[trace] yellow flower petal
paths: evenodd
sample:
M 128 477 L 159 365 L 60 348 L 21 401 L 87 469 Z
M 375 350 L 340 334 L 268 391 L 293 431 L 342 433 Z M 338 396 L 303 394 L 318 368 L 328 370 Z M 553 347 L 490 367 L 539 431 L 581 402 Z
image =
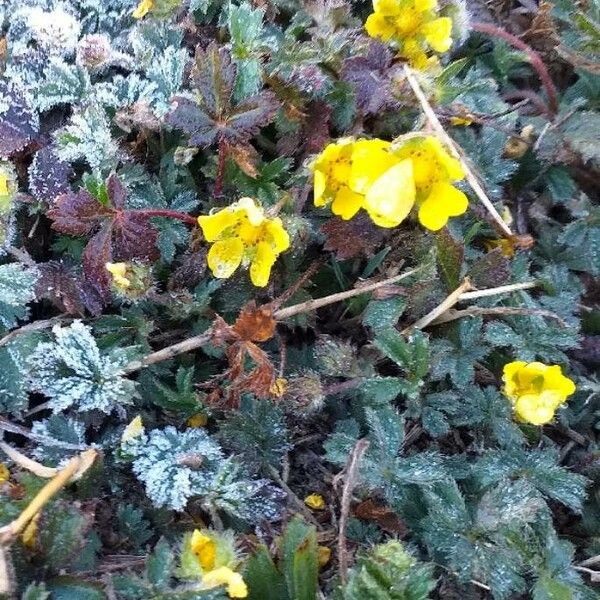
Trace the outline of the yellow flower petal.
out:
M 420 12 L 424 12 L 433 9 L 437 7 L 437 0 L 414 0 L 414 5 L 416 10 Z
M 258 243 L 255 254 L 250 267 L 250 275 L 252 283 L 258 287 L 265 287 L 268 283 L 272 267 L 276 260 L 277 256 L 269 243 L 263 241 Z
M 9 193 L 8 177 L 6 175 L 0 174 L 0 195 L 8 195 Z
M 2 483 L 6 481 L 10 478 L 10 472 L 8 468 L 4 463 L 0 463 L 0 483 Z
M 318 554 L 318 563 L 320 567 L 327 565 L 330 560 L 331 556 L 331 549 L 326 546 L 319 545 L 317 548 Z
M 445 226 L 450 216 L 457 216 L 464 213 L 468 206 L 468 200 L 464 193 L 448 183 L 436 183 L 431 188 L 430 194 L 425 201 L 421 204 L 418 215 L 420 221 L 423 226 L 435 232 Z
M 242 242 L 239 238 L 235 237 L 215 242 L 211 247 L 207 256 L 207 262 L 210 269 L 214 276 L 218 278 L 228 278 L 234 273 L 241 263 L 244 251 L 244 246 Z
M 216 587 L 222 585 L 226 585 L 228 595 L 232 598 L 246 598 L 248 594 L 248 589 L 241 575 L 227 567 L 220 567 L 207 573 L 203 578 L 202 583 L 209 588 Z
M 362 140 L 355 142 L 351 157 L 352 164 L 348 173 L 348 177 L 344 180 L 353 191 L 360 194 L 365 194 L 373 183 L 377 179 L 392 166 L 398 163 L 398 158 L 388 151 L 391 143 L 376 139 L 371 140 Z
M 446 52 L 452 44 L 452 39 L 451 35 L 452 29 L 452 20 L 448 17 L 440 17 L 423 25 L 421 30 L 432 49 L 441 53 Z
M 202 230 L 205 239 L 208 243 L 217 241 L 226 230 L 238 224 L 240 220 L 240 214 L 230 208 L 226 208 L 209 215 L 198 216 L 198 222 Z
M 333 214 L 340 216 L 342 219 L 347 220 L 355 216 L 362 206 L 363 200 L 363 196 L 354 192 L 347 187 L 342 187 L 337 193 L 331 207 Z
M 287 250 L 290 246 L 290 238 L 288 233 L 285 229 L 281 220 L 279 217 L 275 217 L 267 222 L 265 225 L 268 241 L 271 245 L 275 253 L 278 254 Z
M 370 37 L 387 42 L 395 35 L 395 28 L 392 21 L 378 13 L 372 13 L 367 19 L 365 23 L 365 30 Z
M 196 529 L 192 534 L 190 544 L 192 551 L 197 558 L 203 570 L 210 571 L 214 569 L 216 557 L 216 542 L 209 536 Z
M 254 199 L 248 197 L 244 197 L 239 200 L 236 204 L 237 208 L 244 210 L 248 219 L 249 223 L 253 226 L 259 226 L 265 219 L 264 211 L 261 207 L 257 205 Z
M 127 425 L 122 434 L 121 439 L 121 444 L 129 440 L 136 438 L 144 433 L 144 428 L 141 416 L 138 415 Z
M 385 16 L 391 16 L 398 15 L 401 11 L 401 4 L 400 0 L 373 0 L 373 8 L 374 12 L 378 13 Z
M 541 402 L 536 397 L 528 396 L 523 396 L 515 403 L 515 414 L 519 420 L 530 423 L 534 425 L 543 425 L 553 420 L 555 412 L 555 408 L 552 404 Z
M 325 502 L 323 496 L 319 494 L 310 494 L 304 499 L 304 503 L 310 508 L 316 510 L 321 510 L 325 508 Z
M 189 427 L 196 428 L 205 427 L 208 421 L 208 416 L 204 413 L 197 413 L 188 419 L 186 423 Z
M 366 194 L 364 206 L 374 222 L 383 227 L 394 227 L 404 220 L 410 212 L 415 202 L 415 189 L 413 177 L 413 166 L 411 160 L 403 160 L 389 169 L 375 181 Z
M 149 11 L 153 9 L 155 4 L 154 0 L 142 0 L 135 9 L 132 14 L 133 18 L 140 19 L 144 17 Z
M 326 177 L 324 173 L 320 170 L 315 170 L 313 175 L 314 195 L 314 205 L 318 207 L 323 207 L 326 203 L 324 195 L 326 188 Z

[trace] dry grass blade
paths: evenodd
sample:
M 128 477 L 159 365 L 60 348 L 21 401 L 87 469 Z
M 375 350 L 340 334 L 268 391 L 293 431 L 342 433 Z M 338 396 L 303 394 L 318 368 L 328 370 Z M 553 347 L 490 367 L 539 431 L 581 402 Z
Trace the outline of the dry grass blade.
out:
M 500 228 L 507 236 L 512 237 L 514 234 L 501 217 L 484 190 L 476 176 L 471 169 L 455 143 L 445 130 L 434 111 L 422 90 L 418 80 L 411 69 L 408 65 L 404 65 L 404 72 L 413 92 L 419 101 L 422 109 L 431 126 L 437 135 L 446 145 L 454 157 L 459 160 L 465 173 L 465 177 L 474 192 Z

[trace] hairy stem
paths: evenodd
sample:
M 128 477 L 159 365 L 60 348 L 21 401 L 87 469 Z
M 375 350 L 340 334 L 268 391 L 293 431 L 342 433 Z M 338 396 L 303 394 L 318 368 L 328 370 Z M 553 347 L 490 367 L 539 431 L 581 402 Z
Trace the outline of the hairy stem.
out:
M 226 151 L 226 146 L 222 139 L 218 142 L 218 159 L 217 170 L 214 189 L 214 196 L 218 197 L 222 195 L 224 175 L 225 171 Z
M 470 25 L 472 30 L 502 39 L 514 47 L 526 53 L 533 67 L 536 71 L 545 90 L 548 97 L 548 107 L 552 114 L 556 114 L 558 107 L 558 98 L 556 88 L 551 78 L 547 68 L 539 54 L 533 48 L 516 36 L 497 26 L 489 23 L 474 22 Z
M 194 226 L 197 225 L 197 218 L 191 215 L 177 211 L 168 209 L 142 209 L 135 211 L 138 214 L 148 217 L 162 217 L 175 219 L 186 223 Z

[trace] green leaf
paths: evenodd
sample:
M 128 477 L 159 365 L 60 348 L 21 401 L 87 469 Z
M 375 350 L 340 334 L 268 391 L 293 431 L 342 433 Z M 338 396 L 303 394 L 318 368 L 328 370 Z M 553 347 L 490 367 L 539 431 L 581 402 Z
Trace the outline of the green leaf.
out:
M 106 600 L 107 597 L 99 585 L 68 576 L 58 577 L 48 582 L 48 587 L 51 592 L 51 596 L 52 600 Z
M 306 524 L 301 517 L 296 516 L 289 523 L 284 533 L 281 546 L 282 560 L 282 568 L 290 598 L 294 600 L 315 600 L 318 588 L 318 558 L 316 532 L 315 528 Z
M 172 550 L 166 540 L 162 539 L 157 544 L 153 552 L 148 558 L 146 568 L 146 576 L 151 585 L 160 590 L 164 590 L 167 588 L 172 575 L 175 558 Z
M 406 305 L 406 300 L 402 297 L 398 296 L 382 300 L 371 300 L 367 306 L 363 316 L 363 325 L 370 327 L 374 330 L 391 328 L 395 326 L 403 312 Z
M 31 583 L 27 588 L 23 594 L 20 600 L 47 600 L 50 596 L 50 592 L 46 590 L 46 585 L 43 583 L 37 584 Z
M 248 587 L 249 592 L 248 597 L 249 600 L 288 600 L 285 578 L 279 571 L 275 565 L 269 552 L 267 547 L 263 546 L 259 546 L 256 552 L 248 559 L 244 575 L 244 579 Z
M 119 599 L 128 600 L 145 600 L 153 594 L 144 581 L 135 575 L 129 574 L 123 575 L 113 575 L 112 580 L 112 584 L 116 594 Z
M 43 513 L 43 517 L 39 526 L 39 543 L 44 552 L 47 566 L 56 571 L 69 566 L 77 557 L 83 546 L 89 525 L 85 515 L 74 506 L 59 502 L 52 505 Z
M 420 381 L 427 373 L 429 369 L 429 348 L 428 337 L 423 333 L 419 331 L 414 332 L 405 340 L 395 329 L 390 328 L 377 332 L 377 333 L 373 344 L 384 354 L 405 370 L 409 378 L 414 381 Z
M 400 541 L 392 540 L 386 543 L 376 546 L 366 555 L 359 558 L 358 563 L 350 570 L 347 587 L 342 591 L 344 600 L 426 600 L 436 585 L 432 566 L 419 564 L 403 547 Z

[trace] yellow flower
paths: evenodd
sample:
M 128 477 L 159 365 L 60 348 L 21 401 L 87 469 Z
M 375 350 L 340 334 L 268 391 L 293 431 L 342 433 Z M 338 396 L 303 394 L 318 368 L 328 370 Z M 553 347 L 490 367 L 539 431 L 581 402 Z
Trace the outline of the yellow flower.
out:
M 450 121 L 451 125 L 456 126 L 462 126 L 467 127 L 471 125 L 472 125 L 473 121 L 466 116 L 462 117 L 463 116 L 452 116 L 451 118 L 450 116 Z
M 127 277 L 129 269 L 128 264 L 123 262 L 117 263 L 113 263 L 107 262 L 105 265 L 106 270 L 111 274 L 113 283 L 117 288 L 129 288 L 131 285 L 131 280 Z
M 130 440 L 134 439 L 138 437 L 144 433 L 144 428 L 141 416 L 138 415 L 127 425 L 122 434 L 121 439 L 122 444 Z
M 204 571 L 210 571 L 215 568 L 216 554 L 216 542 L 214 536 L 207 535 L 199 530 L 194 530 L 191 537 L 190 544 L 192 551 L 195 555 Z
M 217 569 L 226 567 L 232 571 L 237 568 L 239 562 L 235 547 L 235 541 L 232 533 L 228 531 L 224 532 L 217 532 L 207 529 L 196 529 L 191 533 L 186 534 L 183 540 L 181 555 L 181 564 L 179 570 L 179 576 L 184 579 L 203 581 L 207 575 Z
M 137 19 L 141 19 L 147 15 L 155 6 L 155 0 L 142 0 L 135 9 L 132 14 L 133 18 Z
M 345 220 L 354 217 L 361 208 L 366 210 L 373 222 L 382 227 L 395 227 L 407 217 L 414 203 L 414 186 L 412 182 L 412 167 L 409 161 L 400 160 L 390 152 L 391 143 L 377 139 L 356 141 L 346 138 L 327 146 L 312 165 L 314 176 L 314 204 L 319 207 L 324 206 L 331 202 L 331 211 Z
M 187 426 L 194 428 L 205 427 L 208 421 L 208 416 L 204 413 L 198 413 L 190 417 L 187 421 Z
M 414 183 L 416 190 L 416 201 L 419 205 L 418 218 L 423 226 L 433 231 L 437 231 L 443 227 L 451 216 L 458 216 L 464 213 L 469 205 L 465 194 L 453 186 L 451 182 L 465 178 L 459 161 L 450 156 L 439 140 L 431 135 L 408 139 L 392 151 L 400 159 L 410 159 L 412 164 Z
M 281 398 L 286 392 L 288 387 L 288 382 L 286 378 L 280 377 L 275 379 L 270 389 L 270 393 L 277 398 Z
M 523 361 L 515 361 L 505 365 L 503 371 L 504 393 L 511 400 L 515 414 L 518 420 L 536 425 L 540 425 L 550 422 L 554 417 L 555 412 L 558 407 L 566 402 L 567 398 L 575 392 L 576 387 L 572 380 L 564 376 L 559 365 L 548 365 L 538 362 L 527 363 Z
M 7 176 L 3 174 L 0 173 L 0 195 L 8 195 L 9 193 L 9 181 Z
M 310 494 L 304 499 L 304 503 L 310 508 L 314 510 L 323 510 L 325 507 L 325 502 L 323 496 L 319 494 Z
M 400 50 L 400 56 L 409 62 L 414 68 L 425 70 L 436 64 L 426 53 L 429 48 L 440 53 L 446 52 L 452 44 L 452 20 L 448 17 L 438 17 L 437 0 L 373 0 L 373 13 L 366 19 L 365 28 L 369 36 L 387 42 L 394 42 Z
M 9 480 L 10 476 L 10 472 L 8 468 L 4 463 L 0 463 L 0 483 L 2 483 Z
M 203 585 L 208 589 L 223 585 L 227 585 L 227 592 L 230 598 L 246 598 L 248 594 L 248 589 L 241 575 L 227 567 L 220 567 L 207 573 L 202 580 Z
M 230 278 L 240 265 L 250 265 L 250 275 L 252 283 L 259 288 L 267 285 L 272 267 L 280 253 L 288 249 L 290 244 L 289 236 L 284 228 L 280 217 L 268 218 L 261 207 L 251 198 L 242 198 L 237 202 L 210 215 L 198 217 L 198 221 L 207 242 L 212 244 L 207 257 L 208 266 L 216 278 Z

